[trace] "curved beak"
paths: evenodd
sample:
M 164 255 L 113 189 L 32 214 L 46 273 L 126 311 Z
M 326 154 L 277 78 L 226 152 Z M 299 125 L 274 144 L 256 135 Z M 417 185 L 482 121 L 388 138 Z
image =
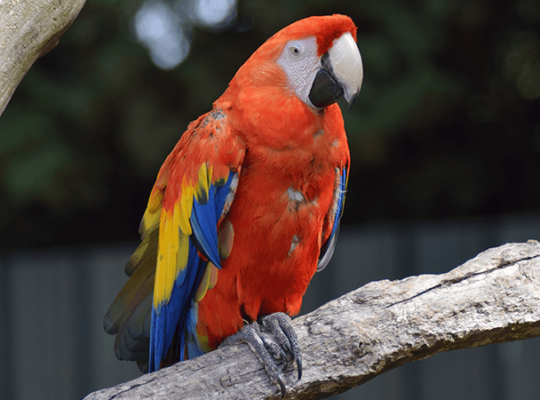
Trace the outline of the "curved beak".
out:
M 322 68 L 318 72 L 313 83 L 309 96 L 309 99 L 314 106 L 318 108 L 323 108 L 338 101 L 343 96 L 348 103 L 350 109 L 358 96 L 361 87 L 363 76 L 363 69 L 361 56 L 357 46 L 351 34 L 347 32 L 337 39 L 327 53 L 322 56 L 321 61 Z

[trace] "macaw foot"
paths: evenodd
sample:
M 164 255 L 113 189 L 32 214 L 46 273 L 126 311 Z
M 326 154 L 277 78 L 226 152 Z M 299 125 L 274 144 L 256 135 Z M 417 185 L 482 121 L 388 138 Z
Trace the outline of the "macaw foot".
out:
M 229 345 L 241 343 L 247 343 L 263 365 L 272 381 L 280 385 L 282 397 L 284 397 L 286 390 L 283 374 L 291 361 L 295 361 L 298 369 L 298 380 L 300 380 L 302 375 L 302 359 L 298 341 L 296 334 L 292 326 L 290 317 L 286 314 L 279 312 L 263 317 L 260 321 L 260 323 L 256 322 L 246 325 L 237 333 L 228 337 L 223 341 L 222 345 Z M 281 361 L 286 365 L 280 370 L 276 361 Z

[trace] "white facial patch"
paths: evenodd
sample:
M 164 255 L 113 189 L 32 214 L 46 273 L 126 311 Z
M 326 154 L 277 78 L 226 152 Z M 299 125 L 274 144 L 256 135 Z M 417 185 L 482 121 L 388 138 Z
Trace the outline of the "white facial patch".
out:
M 287 76 L 289 85 L 296 94 L 299 99 L 309 106 L 313 107 L 309 99 L 309 95 L 312 84 L 318 71 L 321 67 L 320 59 L 318 56 L 316 37 L 309 37 L 304 39 L 287 42 L 280 57 L 277 61 L 283 68 Z

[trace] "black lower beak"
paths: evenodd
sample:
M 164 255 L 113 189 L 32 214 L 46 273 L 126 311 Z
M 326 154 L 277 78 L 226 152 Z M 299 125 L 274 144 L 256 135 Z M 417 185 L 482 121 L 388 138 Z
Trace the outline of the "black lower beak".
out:
M 318 108 L 323 108 L 336 102 L 343 96 L 344 92 L 342 88 L 332 76 L 329 72 L 324 69 L 319 69 L 315 78 L 309 95 L 309 99 L 313 105 Z

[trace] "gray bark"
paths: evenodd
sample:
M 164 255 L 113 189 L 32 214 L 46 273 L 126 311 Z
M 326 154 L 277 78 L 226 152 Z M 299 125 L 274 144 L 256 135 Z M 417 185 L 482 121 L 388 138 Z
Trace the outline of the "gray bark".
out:
M 46 53 L 55 47 L 60 37 L 72 23 L 85 3 L 85 0 L 0 0 L 0 115 L 2 114 L 16 88 L 26 73 L 38 57 Z
M 323 398 L 357 386 L 389 370 L 409 362 L 430 357 L 440 352 L 525 339 L 540 335 L 540 243 L 533 241 L 527 243 L 509 244 L 488 250 L 446 274 L 413 276 L 402 280 L 373 282 L 328 303 L 310 314 L 297 318 L 293 322 L 301 344 L 304 360 L 304 374 L 301 381 L 296 382 L 296 371 L 290 370 L 286 373 L 288 390 L 286 398 L 305 399 Z M 141 377 L 132 381 L 88 395 L 84 400 L 126 399 L 258 399 L 279 398 L 279 387 L 271 382 L 257 359 L 246 344 L 218 349 L 205 355 Z

